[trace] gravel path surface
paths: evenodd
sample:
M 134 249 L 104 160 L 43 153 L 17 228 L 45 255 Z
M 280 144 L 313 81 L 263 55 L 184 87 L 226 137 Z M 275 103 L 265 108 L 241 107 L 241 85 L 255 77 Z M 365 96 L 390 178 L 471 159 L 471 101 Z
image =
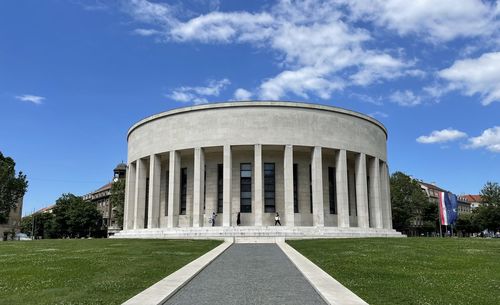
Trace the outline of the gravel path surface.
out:
M 165 303 L 169 305 L 176 304 L 194 304 L 227 305 L 236 304 L 240 305 L 253 304 L 303 305 L 316 304 L 326 304 L 304 277 L 275 244 L 234 244 L 209 265 Z

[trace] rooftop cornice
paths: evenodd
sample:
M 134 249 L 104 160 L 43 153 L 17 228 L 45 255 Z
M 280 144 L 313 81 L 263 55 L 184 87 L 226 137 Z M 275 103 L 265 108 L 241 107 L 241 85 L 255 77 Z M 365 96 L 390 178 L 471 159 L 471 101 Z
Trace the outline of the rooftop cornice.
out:
M 219 102 L 200 105 L 177 108 L 149 116 L 139 121 L 130 127 L 127 133 L 127 140 L 132 132 L 137 128 L 149 122 L 162 118 L 189 112 L 224 108 L 239 107 L 285 107 L 298 108 L 327 111 L 344 114 L 363 119 L 376 125 L 382 129 L 386 136 L 388 135 L 387 130 L 383 124 L 377 120 L 367 115 L 354 111 L 342 108 L 318 104 L 300 102 L 286 101 L 235 101 L 231 102 Z

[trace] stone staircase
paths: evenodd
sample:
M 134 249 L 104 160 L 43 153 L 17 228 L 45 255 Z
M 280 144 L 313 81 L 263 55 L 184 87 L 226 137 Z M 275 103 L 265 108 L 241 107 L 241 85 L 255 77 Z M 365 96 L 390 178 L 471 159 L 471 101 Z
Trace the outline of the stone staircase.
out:
M 331 227 L 309 227 L 305 226 L 301 227 L 273 226 L 260 227 L 246 226 L 240 226 L 236 227 L 210 227 L 168 228 L 146 229 L 126 230 L 120 231 L 111 238 L 133 238 L 156 239 L 210 239 L 231 240 L 235 242 L 275 242 L 287 239 L 304 239 L 327 238 L 352 238 L 375 237 L 406 237 L 400 233 L 391 229 L 360 228 L 354 227 L 345 228 Z

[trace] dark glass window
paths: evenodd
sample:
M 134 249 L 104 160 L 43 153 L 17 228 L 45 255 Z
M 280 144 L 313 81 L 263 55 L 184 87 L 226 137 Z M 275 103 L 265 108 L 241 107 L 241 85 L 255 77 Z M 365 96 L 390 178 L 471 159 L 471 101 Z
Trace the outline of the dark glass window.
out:
M 264 211 L 267 213 L 271 213 L 276 212 L 275 195 L 275 163 L 264 163 Z
M 330 214 L 336 214 L 337 212 L 337 208 L 336 203 L 337 205 L 336 198 L 336 177 L 335 168 L 333 167 L 328 167 L 328 171 L 329 191 L 329 206 Z
M 187 168 L 183 168 L 181 169 L 180 190 L 180 215 L 185 215 L 186 213 L 187 185 Z
M 367 199 L 368 205 L 368 211 L 370 211 L 370 206 L 371 202 L 370 197 L 370 178 L 371 177 L 367 176 L 367 195 L 368 201 Z
M 252 178 L 252 167 L 251 163 L 241 163 L 240 166 L 240 212 L 245 213 L 250 213 L 251 211 L 252 189 L 251 190 Z
M 351 179 L 350 178 L 350 173 L 348 169 L 347 171 L 347 181 L 348 197 L 349 216 L 351 216 L 351 207 L 353 203 L 351 201 L 351 188 L 350 183 Z
M 223 164 L 218 164 L 217 177 L 218 181 L 217 186 L 217 213 L 223 213 Z
M 313 213 L 313 204 L 312 187 L 312 168 L 310 163 L 309 168 L 309 180 L 310 200 L 310 213 Z
M 299 213 L 298 196 L 298 166 L 297 164 L 293 164 L 293 187 L 294 205 L 294 213 Z
M 203 207 L 204 212 L 206 208 L 206 166 L 205 164 L 204 171 L 204 190 Z
M 144 228 L 147 228 L 148 222 L 149 198 L 149 178 L 146 178 L 146 182 L 145 197 L 144 222 Z
M 168 216 L 168 212 L 169 188 L 169 171 L 166 171 L 166 182 L 165 203 L 165 216 Z

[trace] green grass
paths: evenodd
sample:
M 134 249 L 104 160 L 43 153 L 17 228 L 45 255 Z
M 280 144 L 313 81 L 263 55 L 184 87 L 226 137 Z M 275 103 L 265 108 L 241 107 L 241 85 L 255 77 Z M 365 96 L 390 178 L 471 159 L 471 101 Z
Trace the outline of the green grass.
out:
M 409 304 L 492 305 L 500 304 L 500 240 L 468 239 L 409 238 L 405 239 L 349 239 L 289 241 L 289 244 L 371 305 Z
M 218 241 L 160 240 L 151 240 L 96 239 L 92 240 L 48 240 L 17 242 L 0 242 L 0 304 L 12 305 L 21 304 L 119 304 L 126 300 L 220 244 Z

